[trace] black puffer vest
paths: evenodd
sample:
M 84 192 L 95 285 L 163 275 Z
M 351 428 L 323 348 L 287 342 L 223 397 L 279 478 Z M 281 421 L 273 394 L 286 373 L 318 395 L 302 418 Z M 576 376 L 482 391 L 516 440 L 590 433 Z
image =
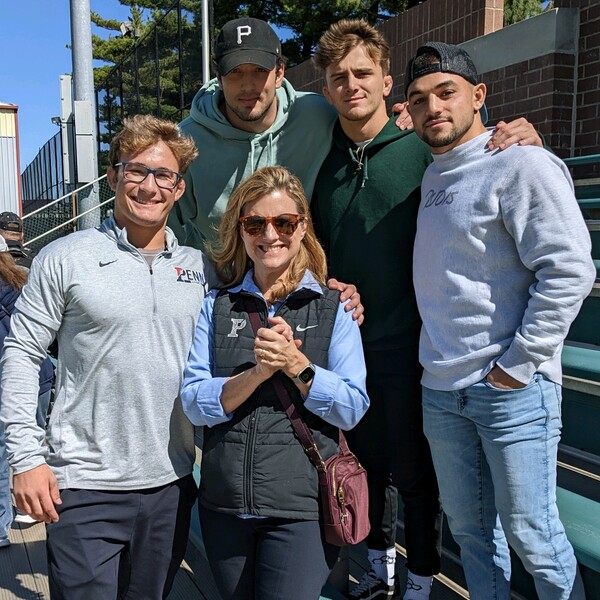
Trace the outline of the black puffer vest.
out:
M 319 517 L 317 473 L 295 435 L 271 382 L 267 380 L 235 412 L 231 421 L 205 429 L 201 472 L 200 503 L 209 509 L 232 514 L 246 514 L 316 521 Z M 267 324 L 267 308 L 263 300 L 243 292 L 235 293 L 224 292 L 216 298 L 214 309 L 214 377 L 228 377 L 254 366 L 254 333 L 246 311 L 245 298 L 249 298 L 259 313 L 263 322 Z M 291 294 L 276 312 L 294 329 L 294 338 L 302 340 L 301 350 L 314 364 L 327 368 L 328 351 L 339 302 L 339 293 L 323 288 L 323 295 L 304 288 Z M 311 431 L 324 459 L 338 451 L 338 429 L 305 409 L 298 389 L 287 376 L 280 372 L 273 377 L 280 377 Z

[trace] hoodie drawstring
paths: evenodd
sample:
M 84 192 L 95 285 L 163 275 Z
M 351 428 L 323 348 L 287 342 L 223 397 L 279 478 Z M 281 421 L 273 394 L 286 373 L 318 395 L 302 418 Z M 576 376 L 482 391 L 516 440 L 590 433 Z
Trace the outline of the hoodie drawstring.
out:
M 255 169 L 255 142 L 254 140 L 250 140 L 250 151 L 251 149 L 250 156 L 250 164 L 252 173 Z M 244 177 L 249 176 L 245 172 Z
M 249 166 L 252 172 L 244 174 L 244 178 L 246 178 L 258 169 L 256 156 L 257 152 L 256 147 L 260 149 L 260 145 L 257 139 L 250 139 L 250 155 Z M 264 165 L 275 165 L 274 138 L 272 131 L 267 137 L 264 151 L 266 154 L 267 161 Z
M 356 172 L 361 171 L 362 177 L 361 184 L 361 188 L 364 188 L 368 179 L 368 155 L 364 153 L 366 148 L 372 140 L 370 140 L 365 143 L 359 146 L 355 149 L 349 147 L 350 154 L 352 158 L 357 164 L 356 168 Z
M 268 164 L 270 165 L 275 164 L 274 160 L 273 143 L 273 133 L 270 133 L 268 137 L 267 145 L 268 153 Z

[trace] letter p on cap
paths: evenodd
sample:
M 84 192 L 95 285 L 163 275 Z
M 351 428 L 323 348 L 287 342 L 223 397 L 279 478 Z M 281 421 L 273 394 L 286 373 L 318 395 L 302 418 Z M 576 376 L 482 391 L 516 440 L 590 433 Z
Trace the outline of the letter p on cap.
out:
M 237 29 L 237 44 L 242 44 L 242 40 L 243 36 L 247 36 L 251 35 L 252 31 L 251 26 L 247 25 L 243 26 L 238 26 Z

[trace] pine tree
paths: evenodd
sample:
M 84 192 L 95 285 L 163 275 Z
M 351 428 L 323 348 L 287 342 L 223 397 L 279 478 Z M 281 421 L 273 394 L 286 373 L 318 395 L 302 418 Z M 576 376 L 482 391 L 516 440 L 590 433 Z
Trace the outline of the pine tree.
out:
M 131 6 L 131 16 L 124 29 L 119 21 L 104 18 L 97 14 L 92 14 L 92 22 L 109 33 L 107 37 L 94 35 L 92 40 L 94 57 L 108 63 L 95 69 L 95 81 L 98 94 L 98 111 L 101 124 L 100 133 L 100 142 L 106 145 L 121 127 L 122 119 L 128 115 L 139 113 L 157 115 L 177 122 L 186 116 L 182 108 L 189 105 L 194 94 L 200 85 L 201 59 L 200 0 L 181 0 L 182 10 L 180 28 L 178 10 L 170 10 L 174 5 L 173 0 L 121 0 L 122 4 Z M 100 162 L 107 160 L 103 151 Z
M 504 24 L 507 25 L 513 24 L 530 17 L 539 14 L 543 11 L 543 2 L 540 0 L 505 0 L 504 5 Z
M 276 25 L 288 29 L 292 35 L 283 45 L 283 53 L 288 58 L 290 66 L 305 60 L 311 56 L 320 37 L 331 24 L 343 18 L 363 18 L 374 24 L 406 10 L 409 6 L 419 4 L 418 0 L 389 0 L 385 2 L 375 2 L 367 0 L 323 0 L 311 2 L 304 0 L 288 0 L 283 2 L 282 10 L 275 15 L 272 22 Z

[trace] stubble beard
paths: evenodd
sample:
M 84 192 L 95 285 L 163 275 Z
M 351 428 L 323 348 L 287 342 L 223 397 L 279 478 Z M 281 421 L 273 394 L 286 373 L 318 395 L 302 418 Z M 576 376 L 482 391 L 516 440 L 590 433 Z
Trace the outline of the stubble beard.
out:
M 250 109 L 241 109 L 234 106 L 230 104 L 225 101 L 226 109 L 234 114 L 242 121 L 248 122 L 252 122 L 261 121 L 271 108 L 275 99 L 274 97 L 269 104 L 264 107 L 262 111 L 256 115 L 252 115 L 252 111 L 254 110 L 254 107 Z
M 433 134 L 431 135 L 427 133 L 427 129 L 424 129 L 422 137 L 423 141 L 429 146 L 433 148 L 439 148 L 449 146 L 464 136 L 473 124 L 475 118 L 471 118 L 470 122 L 466 122 L 465 124 L 457 126 L 454 121 L 448 121 L 453 124 L 451 130 L 443 136 Z

